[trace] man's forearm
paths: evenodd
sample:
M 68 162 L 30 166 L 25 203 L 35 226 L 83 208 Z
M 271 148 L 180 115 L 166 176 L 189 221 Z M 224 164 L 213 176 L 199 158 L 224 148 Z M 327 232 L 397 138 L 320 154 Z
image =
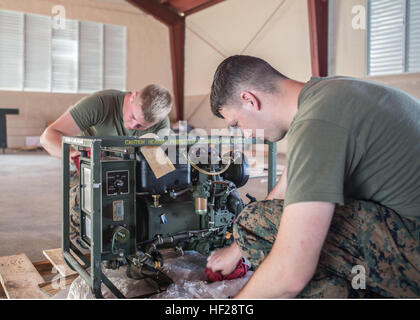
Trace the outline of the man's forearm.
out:
M 60 158 L 62 157 L 62 139 L 63 135 L 59 131 L 52 129 L 46 129 L 42 135 L 41 138 L 41 144 L 47 152 L 51 155 L 55 157 Z
M 272 254 L 269 254 L 259 267 L 243 289 L 234 298 L 241 299 L 247 299 L 266 298 L 270 299 L 277 298 L 284 298 L 284 299 L 296 297 L 304 285 L 300 283 L 293 278 L 283 265 L 279 265 L 278 260 L 274 258 Z

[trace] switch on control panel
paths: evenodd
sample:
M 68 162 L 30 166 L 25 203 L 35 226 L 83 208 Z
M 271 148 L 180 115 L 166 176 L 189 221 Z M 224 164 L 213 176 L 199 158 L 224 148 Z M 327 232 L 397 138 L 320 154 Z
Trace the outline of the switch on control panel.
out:
M 129 171 L 110 171 L 106 172 L 106 181 L 107 195 L 110 196 L 112 195 L 127 194 L 129 193 Z

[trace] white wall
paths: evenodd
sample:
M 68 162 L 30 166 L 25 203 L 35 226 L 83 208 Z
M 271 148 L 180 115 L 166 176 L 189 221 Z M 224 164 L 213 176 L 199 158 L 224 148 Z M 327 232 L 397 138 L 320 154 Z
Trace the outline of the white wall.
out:
M 307 81 L 311 75 L 310 52 L 308 24 L 307 0 L 227 0 L 207 9 L 187 17 L 186 44 L 185 95 L 185 113 L 187 121 L 194 126 L 206 129 L 227 127 L 225 122 L 213 116 L 210 110 L 209 94 L 214 73 L 218 65 L 227 57 L 236 54 L 244 54 L 257 56 L 266 60 L 284 74 L 298 80 Z M 279 143 L 279 151 L 285 152 L 285 143 Z
M 157 20 L 123 1 L 107 0 L 0 0 L 0 9 L 12 10 L 21 12 L 48 15 L 52 15 L 52 7 L 56 5 L 63 5 L 66 10 L 66 17 L 71 19 L 100 22 L 127 26 L 127 90 L 140 89 L 149 83 L 159 83 L 172 92 L 172 75 L 168 28 Z M 18 147 L 24 145 L 26 136 L 39 136 L 45 128 L 47 122 L 53 121 L 69 107 L 85 95 L 79 94 L 43 93 L 15 91 L 0 91 L 0 108 L 19 108 L 21 113 L 17 116 L 12 115 L 7 117 L 8 143 L 9 147 Z
M 366 69 L 367 52 L 366 45 L 366 30 L 352 28 L 352 21 L 355 15 L 352 11 L 352 7 L 360 5 L 366 8 L 366 0 L 334 0 L 335 13 L 334 30 L 335 37 L 334 44 L 335 75 L 341 75 L 352 76 L 356 77 L 384 83 L 402 89 L 420 99 L 420 73 L 401 74 L 384 76 L 368 77 Z

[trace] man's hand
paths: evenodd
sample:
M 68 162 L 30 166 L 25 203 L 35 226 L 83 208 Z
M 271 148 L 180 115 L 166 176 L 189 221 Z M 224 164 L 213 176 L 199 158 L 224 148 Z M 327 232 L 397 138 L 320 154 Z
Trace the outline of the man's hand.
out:
M 277 235 L 272 250 L 256 271 L 247 284 L 236 297 L 244 299 L 251 298 L 290 298 L 294 297 L 301 292 L 313 276 L 315 272 L 322 247 L 329 229 L 330 224 L 333 216 L 335 205 L 331 203 L 323 202 L 304 202 L 290 205 L 284 209 Z
M 212 252 L 207 259 L 208 263 L 207 262 L 207 267 L 213 272 L 220 271 L 223 276 L 228 275 L 234 271 L 238 262 L 242 257 L 242 255 L 239 248 L 235 242 L 231 246 Z

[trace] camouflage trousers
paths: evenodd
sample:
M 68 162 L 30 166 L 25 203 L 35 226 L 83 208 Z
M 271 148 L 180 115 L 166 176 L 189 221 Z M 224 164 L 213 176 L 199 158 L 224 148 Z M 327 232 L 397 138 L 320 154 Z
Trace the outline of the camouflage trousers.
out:
M 380 297 L 409 298 L 420 298 L 420 218 L 402 217 L 390 209 L 372 202 L 353 200 L 348 199 L 343 206 L 336 206 L 332 222 L 325 242 L 323 246 L 316 272 L 312 279 L 298 297 L 303 298 L 355 298 Z M 254 267 L 258 267 L 270 251 L 275 240 L 283 209 L 283 201 L 279 200 L 255 202 L 247 206 L 236 219 L 234 226 L 234 239 L 241 249 L 243 256 L 249 260 Z

